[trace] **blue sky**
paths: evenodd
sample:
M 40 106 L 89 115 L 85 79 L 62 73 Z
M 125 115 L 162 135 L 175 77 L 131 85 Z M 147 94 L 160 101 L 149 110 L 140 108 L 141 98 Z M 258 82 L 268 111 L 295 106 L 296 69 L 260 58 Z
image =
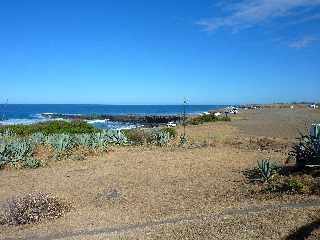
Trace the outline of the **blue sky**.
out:
M 141 0 L 47 0 L 11 0 L 0 2 L 0 86 L 1 92 L 0 101 L 4 102 L 7 97 L 11 103 L 90 103 L 113 104 L 172 104 L 181 103 L 186 96 L 192 104 L 213 104 L 278 102 L 297 101 L 320 101 L 320 0 L 230 0 L 226 1 L 208 0 L 163 0 L 159 1 Z

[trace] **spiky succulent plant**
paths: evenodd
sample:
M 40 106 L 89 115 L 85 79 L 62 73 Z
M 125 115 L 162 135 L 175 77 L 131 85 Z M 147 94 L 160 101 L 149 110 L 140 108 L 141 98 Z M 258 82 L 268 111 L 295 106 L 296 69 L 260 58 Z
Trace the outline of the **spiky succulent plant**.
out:
M 74 146 L 74 142 L 72 136 L 67 134 L 55 134 L 47 137 L 46 142 L 52 146 L 56 152 L 60 153 L 69 150 Z
M 32 144 L 37 145 L 43 144 L 45 142 L 46 138 L 44 134 L 40 132 L 32 134 L 29 138 L 29 140 Z
M 267 181 L 271 179 L 276 172 L 276 170 L 279 168 L 274 163 L 269 160 L 262 160 L 257 162 L 258 166 L 258 169 L 261 175 L 262 179 L 262 180 Z

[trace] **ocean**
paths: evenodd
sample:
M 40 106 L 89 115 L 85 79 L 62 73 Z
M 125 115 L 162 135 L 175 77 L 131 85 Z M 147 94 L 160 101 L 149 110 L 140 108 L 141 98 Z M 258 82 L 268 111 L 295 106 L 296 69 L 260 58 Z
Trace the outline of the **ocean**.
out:
M 39 122 L 48 121 L 49 119 L 43 116 L 42 113 L 72 114 L 76 114 L 88 116 L 93 116 L 105 114 L 106 115 L 181 115 L 183 112 L 183 105 L 110 105 L 76 104 L 0 104 L 0 125 L 25 124 L 30 124 Z M 212 110 L 226 107 L 222 105 L 187 105 L 186 110 L 187 114 L 198 114 Z M 115 129 L 132 128 L 137 126 L 129 123 L 113 122 L 109 122 L 107 126 L 99 120 L 96 121 L 92 120 L 89 123 L 99 128 L 110 128 Z

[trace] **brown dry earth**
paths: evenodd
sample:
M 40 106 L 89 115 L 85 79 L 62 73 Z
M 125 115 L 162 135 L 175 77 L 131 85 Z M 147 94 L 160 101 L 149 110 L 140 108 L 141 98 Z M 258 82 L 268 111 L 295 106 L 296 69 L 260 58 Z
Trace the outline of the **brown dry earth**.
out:
M 241 172 L 256 165 L 256 161 L 268 157 L 283 162 L 298 128 L 303 128 L 306 121 L 313 121 L 320 118 L 320 113 L 306 109 L 290 111 L 291 109 L 267 109 L 243 112 L 230 123 L 215 123 L 187 127 L 187 133 L 192 144 L 185 148 L 175 145 L 162 148 L 156 147 L 114 147 L 112 151 L 102 156 L 88 159 L 84 161 L 70 161 L 52 162 L 46 167 L 34 170 L 0 170 L 0 203 L 13 196 L 40 191 L 51 193 L 72 203 L 74 209 L 61 218 L 53 221 L 44 221 L 38 224 L 15 227 L 9 226 L 0 226 L 0 239 L 154 239 L 285 239 L 300 228 L 320 218 L 319 206 L 320 198 L 316 196 L 287 195 L 283 196 L 259 196 L 251 194 L 251 187 Z M 259 209 L 252 212 L 239 212 L 238 209 Z M 312 203 L 303 207 L 285 207 L 305 203 Z M 258 137 L 268 136 L 267 140 L 257 141 Z M 274 209 L 270 206 L 285 206 Z

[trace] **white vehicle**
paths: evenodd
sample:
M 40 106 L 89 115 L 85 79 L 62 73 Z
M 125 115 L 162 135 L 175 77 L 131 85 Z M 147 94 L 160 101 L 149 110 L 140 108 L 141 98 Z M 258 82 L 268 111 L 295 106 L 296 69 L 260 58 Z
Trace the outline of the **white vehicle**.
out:
M 176 123 L 172 122 L 168 122 L 167 125 L 167 127 L 176 127 L 178 125 Z

